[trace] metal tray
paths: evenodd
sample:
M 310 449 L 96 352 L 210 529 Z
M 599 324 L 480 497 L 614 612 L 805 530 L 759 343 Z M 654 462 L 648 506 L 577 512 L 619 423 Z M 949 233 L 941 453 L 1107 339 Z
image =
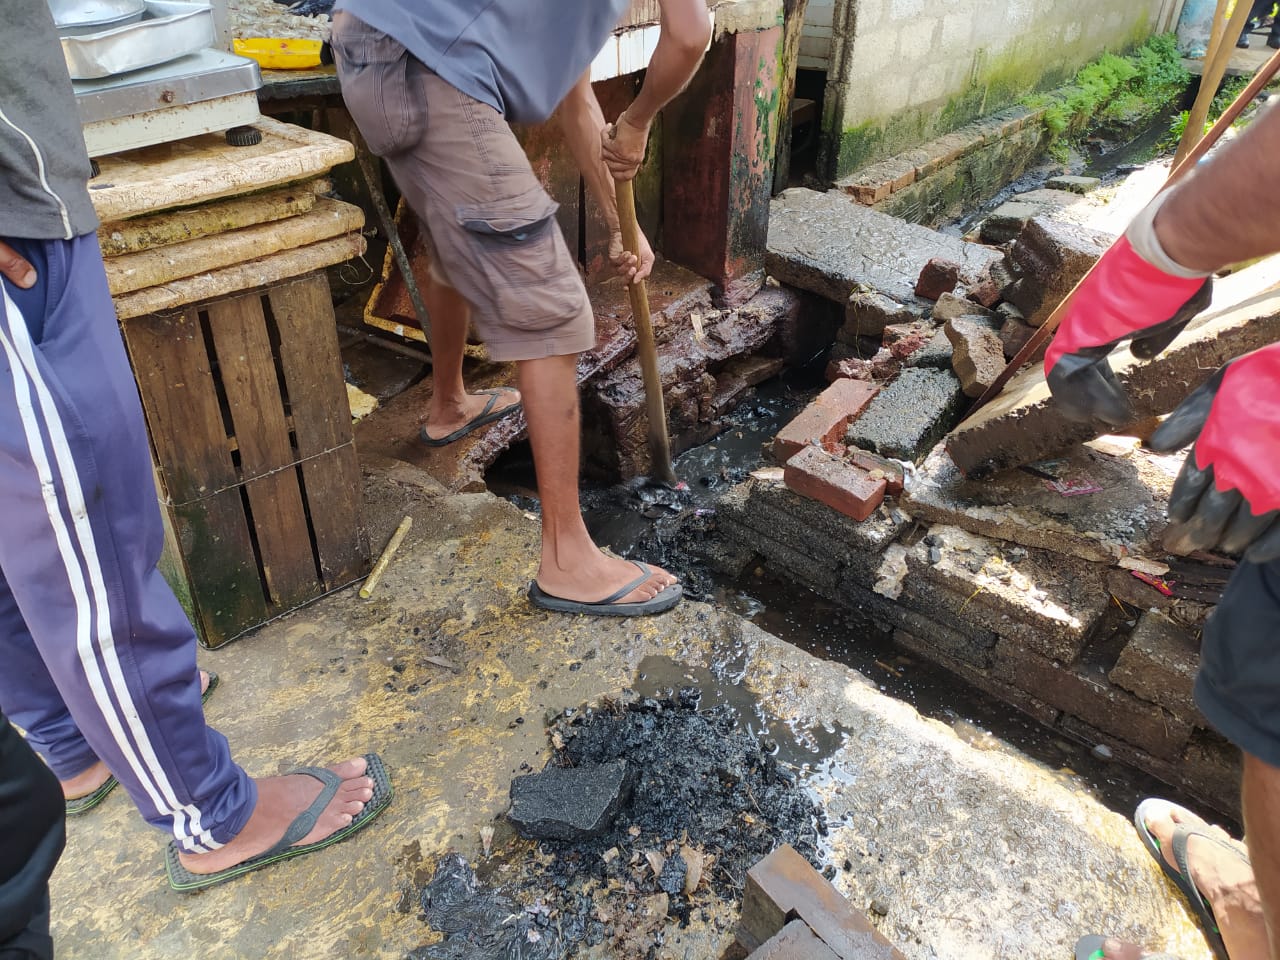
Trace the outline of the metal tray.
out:
M 72 36 L 96 33 L 122 26 L 140 20 L 145 14 L 145 0 L 48 0 L 48 5 L 54 17 L 55 25 L 60 36 Z
M 146 0 L 144 19 L 129 25 L 89 35 L 63 37 L 61 41 L 70 76 L 74 80 L 97 79 L 161 64 L 214 45 L 215 33 L 212 7 L 206 4 L 182 2 L 178 0 Z

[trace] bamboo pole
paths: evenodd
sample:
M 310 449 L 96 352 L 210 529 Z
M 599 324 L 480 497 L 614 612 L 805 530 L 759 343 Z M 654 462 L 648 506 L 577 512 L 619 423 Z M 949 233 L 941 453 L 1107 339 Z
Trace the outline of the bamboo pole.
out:
M 1246 25 L 1252 4 L 1251 0 L 1236 0 L 1234 11 L 1228 21 L 1224 12 L 1229 0 L 1219 0 L 1209 47 L 1203 62 L 1203 69 L 1199 91 L 1188 115 L 1188 120 L 1174 158 L 1175 168 L 1200 141 L 1203 137 L 1203 130 L 1210 108 L 1235 49 L 1235 38 L 1239 37 Z

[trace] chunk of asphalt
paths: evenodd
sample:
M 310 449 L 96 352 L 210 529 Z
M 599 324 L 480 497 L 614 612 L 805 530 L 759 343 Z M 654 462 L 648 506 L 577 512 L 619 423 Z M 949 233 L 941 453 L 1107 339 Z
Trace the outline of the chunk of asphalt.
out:
M 511 807 L 506 815 L 520 834 L 527 839 L 577 841 L 598 837 L 609 828 L 631 791 L 627 762 L 621 759 L 604 764 L 569 768 L 551 767 L 539 773 L 522 776 L 513 780 L 510 787 Z

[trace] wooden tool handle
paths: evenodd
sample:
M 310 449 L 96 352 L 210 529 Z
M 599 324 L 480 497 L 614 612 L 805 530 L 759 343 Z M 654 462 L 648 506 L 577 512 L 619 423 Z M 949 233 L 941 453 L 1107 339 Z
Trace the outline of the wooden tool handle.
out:
M 667 430 L 665 407 L 647 294 L 647 284 L 643 279 L 629 284 L 629 291 L 646 396 L 646 407 L 649 424 L 650 476 L 673 487 L 677 482 L 671 462 L 670 446 Z M 621 230 L 625 250 L 640 258 L 639 230 L 635 208 L 633 184 L 629 181 L 615 181 L 615 193 Z

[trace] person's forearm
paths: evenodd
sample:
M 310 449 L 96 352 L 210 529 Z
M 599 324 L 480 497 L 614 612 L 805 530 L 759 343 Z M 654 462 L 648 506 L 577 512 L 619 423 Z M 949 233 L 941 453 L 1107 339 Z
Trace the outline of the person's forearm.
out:
M 661 16 L 660 37 L 647 69 L 640 93 L 625 112 L 628 121 L 638 127 L 647 127 L 662 108 L 684 89 L 698 68 L 711 36 L 711 25 L 705 0 L 661 0 Z
M 1280 109 L 1268 106 L 1236 140 L 1222 146 L 1211 160 L 1174 188 L 1155 219 L 1155 232 L 1168 256 L 1179 265 L 1195 270 L 1211 271 L 1280 251 L 1280 128 Z
M 600 148 L 601 134 L 605 127 L 603 114 L 587 74 L 581 78 L 562 103 L 557 113 L 557 118 L 572 156 L 593 199 L 599 204 L 611 234 L 620 230 L 613 180 L 602 158 Z

